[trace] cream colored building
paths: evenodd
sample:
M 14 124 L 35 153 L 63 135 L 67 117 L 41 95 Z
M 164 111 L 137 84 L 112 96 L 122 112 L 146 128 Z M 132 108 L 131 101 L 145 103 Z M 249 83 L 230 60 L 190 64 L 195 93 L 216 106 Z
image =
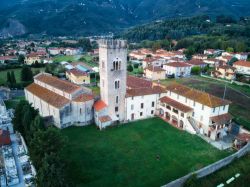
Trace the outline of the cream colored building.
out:
M 81 87 L 67 81 L 62 80 L 51 75 L 46 73 L 40 73 L 34 77 L 34 83 L 25 88 L 25 96 L 27 101 L 29 101 L 35 109 L 39 110 L 39 114 L 43 117 L 51 118 L 54 124 L 59 128 L 63 128 L 74 125 L 81 126 L 87 125 L 93 122 L 93 109 L 94 100 L 93 95 L 84 91 Z
M 30 54 L 26 56 L 24 62 L 25 64 L 30 65 L 35 64 L 37 62 L 38 63 L 42 63 L 42 58 L 38 55 L 34 54 Z
M 66 72 L 66 78 L 70 81 L 78 85 L 81 85 L 90 84 L 91 82 L 90 74 L 86 72 L 81 71 L 75 68 L 67 71 Z
M 215 70 L 211 72 L 211 76 L 215 77 L 216 78 L 220 78 L 230 80 L 234 80 L 235 78 L 235 73 L 236 75 L 235 70 L 237 69 L 233 67 L 228 65 L 225 65 L 221 66 L 215 67 Z
M 144 71 L 144 73 L 145 77 L 149 79 L 154 81 L 155 80 L 162 80 L 166 78 L 166 71 L 163 69 L 159 67 L 151 67 L 153 66 L 146 68 Z

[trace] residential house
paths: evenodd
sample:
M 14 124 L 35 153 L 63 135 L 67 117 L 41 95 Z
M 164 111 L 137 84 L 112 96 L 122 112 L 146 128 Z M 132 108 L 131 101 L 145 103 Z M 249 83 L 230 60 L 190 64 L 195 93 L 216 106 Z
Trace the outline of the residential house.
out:
M 220 78 L 230 80 L 234 80 L 235 78 L 235 72 L 236 68 L 233 67 L 228 65 L 222 65 L 224 66 L 219 66 L 215 67 L 215 70 L 211 72 L 211 76 L 218 78 Z
M 72 69 L 71 69 L 67 71 L 66 72 L 66 78 L 70 81 L 78 85 L 90 84 L 91 82 L 90 74 L 86 72 L 80 70 L 76 68 Z
M 145 70 L 144 68 L 144 73 L 145 77 L 151 80 L 161 80 L 166 78 L 166 73 L 165 73 L 166 71 L 160 67 L 156 66 L 157 67 L 151 66 L 147 67 Z
M 200 91 L 178 84 L 173 84 L 166 87 L 167 93 L 165 97 L 160 98 L 158 108 L 158 114 L 164 119 L 168 121 L 172 124 L 191 133 L 196 134 L 196 133 L 205 135 L 206 136 L 213 140 L 218 140 L 227 135 L 228 131 L 230 130 L 232 117 L 228 112 L 230 102 L 226 100 L 219 98 L 204 92 Z
M 181 77 L 186 77 L 190 76 L 191 72 L 191 67 L 193 66 L 187 63 L 181 62 L 171 62 L 173 63 L 168 63 L 163 66 L 163 68 L 166 72 L 167 77 L 168 76 Z
M 234 67 L 236 68 L 236 72 L 239 74 L 250 75 L 250 62 L 246 61 L 241 61 L 243 60 L 239 61 L 238 61 L 233 64 L 233 68 Z
M 204 62 L 202 61 L 204 60 L 195 59 L 193 59 L 186 62 L 187 63 L 189 64 L 193 67 L 200 67 L 202 69 L 206 67 L 208 65 Z

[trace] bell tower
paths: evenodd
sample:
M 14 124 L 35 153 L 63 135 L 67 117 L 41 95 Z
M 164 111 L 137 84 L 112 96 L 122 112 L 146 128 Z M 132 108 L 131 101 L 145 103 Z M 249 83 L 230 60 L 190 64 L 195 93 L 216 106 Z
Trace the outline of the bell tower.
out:
M 103 39 L 99 41 L 99 62 L 100 82 L 101 100 L 107 104 L 108 108 L 108 113 L 113 120 L 125 121 L 125 98 L 126 92 L 127 70 L 127 41 L 123 40 Z

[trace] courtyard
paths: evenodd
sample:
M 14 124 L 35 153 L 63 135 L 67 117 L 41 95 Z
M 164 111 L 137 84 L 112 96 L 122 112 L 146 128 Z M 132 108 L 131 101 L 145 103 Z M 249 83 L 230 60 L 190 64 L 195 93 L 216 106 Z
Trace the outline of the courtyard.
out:
M 120 126 L 113 127 L 103 131 L 98 131 L 94 125 L 83 127 L 71 127 L 62 131 L 64 135 L 68 138 L 69 144 L 67 147 L 65 155 L 70 163 L 70 177 L 76 182 L 77 186 L 161 186 L 190 172 L 194 171 L 231 154 L 231 151 L 220 151 L 210 145 L 197 136 L 189 134 L 187 132 L 179 130 L 171 126 L 159 118 L 154 118 L 146 120 L 139 121 Z

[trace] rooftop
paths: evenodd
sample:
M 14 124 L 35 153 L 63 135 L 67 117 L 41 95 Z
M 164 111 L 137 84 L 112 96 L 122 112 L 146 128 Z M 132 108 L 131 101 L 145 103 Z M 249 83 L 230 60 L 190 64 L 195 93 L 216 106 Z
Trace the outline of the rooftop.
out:
M 34 95 L 38 97 L 42 100 L 57 108 L 61 108 L 62 107 L 66 104 L 70 102 L 68 99 L 49 90 L 34 83 L 31 84 L 25 88 L 27 90 L 33 94 Z
M 73 101 L 78 102 L 86 102 L 94 99 L 93 95 L 89 94 L 82 94 L 80 95 L 73 100 Z
M 103 102 L 105 101 L 99 100 L 95 102 L 94 104 L 94 108 L 97 112 L 98 111 L 102 110 L 107 107 L 106 103 Z
M 192 111 L 193 109 L 185 105 L 170 98 L 166 96 L 162 98 L 159 100 L 163 103 L 165 103 L 185 113 Z
M 107 115 L 105 116 L 103 116 L 99 117 L 99 121 L 103 123 L 110 121 L 112 121 L 111 117 Z
M 246 61 L 236 61 L 233 65 L 239 66 L 250 67 L 250 62 Z
M 161 71 L 165 72 L 165 70 L 160 67 L 155 66 L 157 67 L 152 66 L 148 66 L 150 67 L 146 68 L 147 70 L 155 72 L 163 72 Z
M 189 67 L 192 65 L 182 62 L 172 62 L 167 64 L 166 65 L 166 66 L 177 67 Z
M 51 86 L 67 93 L 72 93 L 76 91 L 81 89 L 81 87 L 74 84 L 70 82 L 63 80 L 60 79 L 49 74 L 45 73 L 41 73 L 34 77 L 34 79 L 42 82 Z
M 134 76 L 127 76 L 127 87 L 130 88 L 145 88 L 152 87 L 152 82 L 144 79 L 143 78 L 139 78 Z
M 224 100 L 215 96 L 209 94 L 205 92 L 200 91 L 180 84 L 172 84 L 166 87 L 167 90 L 183 96 L 187 98 L 195 101 L 202 104 L 212 108 L 227 105 L 231 103 L 231 102 L 227 100 Z

